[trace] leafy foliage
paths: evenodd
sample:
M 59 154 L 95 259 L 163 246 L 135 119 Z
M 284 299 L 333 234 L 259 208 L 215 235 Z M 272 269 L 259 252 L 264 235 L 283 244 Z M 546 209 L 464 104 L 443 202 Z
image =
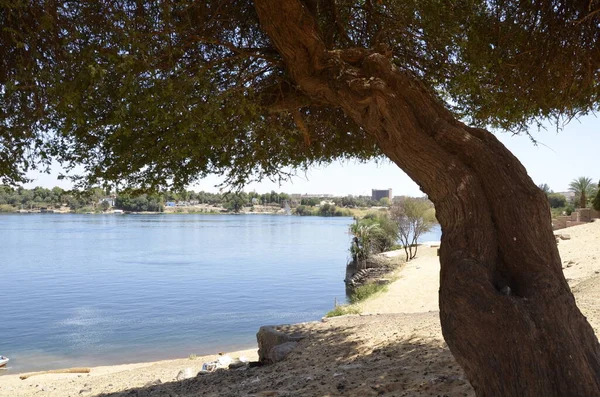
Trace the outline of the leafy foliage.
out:
M 373 139 L 340 110 L 301 96 L 272 42 L 262 31 L 252 2 L 233 0 L 178 0 L 166 3 L 127 0 L 76 2 L 37 0 L 29 2 L 3 1 L 0 6 L 0 183 L 24 182 L 28 169 L 46 169 L 54 158 L 77 177 L 79 164 L 85 177 L 78 183 L 97 184 L 113 183 L 145 189 L 182 188 L 211 172 L 226 175 L 228 183 L 238 186 L 252 179 L 287 177 L 296 170 L 338 159 L 355 158 L 365 160 L 381 154 Z M 531 120 L 579 114 L 598 109 L 600 103 L 597 66 L 600 62 L 597 1 L 573 2 L 469 1 L 409 0 L 384 2 L 339 0 L 314 10 L 329 49 L 388 47 L 399 70 L 413 74 L 441 96 L 456 113 L 475 124 L 522 130 Z
M 239 213 L 246 204 L 247 206 L 249 202 L 247 194 L 243 192 L 238 192 L 240 193 L 231 194 L 228 198 L 225 204 L 225 208 L 232 212 Z
M 115 201 L 115 207 L 126 211 L 139 212 L 163 212 L 163 206 L 158 196 L 151 196 L 145 194 L 134 197 L 127 195 L 119 195 Z
M 567 203 L 567 200 L 565 196 L 561 194 L 557 193 L 551 193 L 547 196 L 551 208 L 558 208 L 565 207 Z
M 570 182 L 569 186 L 569 190 L 575 193 L 575 204 L 576 202 L 580 208 L 586 208 L 587 206 L 588 199 L 592 197 L 596 194 L 596 189 L 593 183 L 591 178 L 587 177 L 579 177 Z
M 360 219 L 355 219 L 354 223 L 350 225 L 350 233 L 353 237 L 350 251 L 354 262 L 359 269 L 366 267 L 366 261 L 374 254 L 390 250 L 395 244 L 397 237 L 397 228 L 394 222 L 392 222 L 386 213 L 371 213 Z
M 308 207 L 304 205 L 300 205 L 296 207 L 294 211 L 296 215 L 297 215 L 303 216 L 312 215 L 312 212 L 309 207 Z
M 419 238 L 422 234 L 428 232 L 436 224 L 435 215 L 435 211 L 431 203 L 425 199 L 406 197 L 399 201 L 395 202 L 390 210 L 390 217 L 396 223 L 398 232 L 398 237 L 405 250 L 407 261 L 414 258 L 417 253 L 418 247 L 417 243 Z
M 548 184 L 544 183 L 537 186 L 547 195 L 548 195 L 554 192 L 550 189 L 550 188 Z
M 600 181 L 598 184 L 598 187 L 596 195 L 592 201 L 593 208 L 598 211 L 600 211 Z
M 338 305 L 333 309 L 327 313 L 326 313 L 325 317 L 334 317 L 346 315 L 356 314 L 360 314 L 360 310 L 358 307 L 351 305 Z
M 390 206 L 390 202 L 389 198 L 385 197 L 379 200 L 379 205 L 383 206 L 384 207 L 388 207 Z

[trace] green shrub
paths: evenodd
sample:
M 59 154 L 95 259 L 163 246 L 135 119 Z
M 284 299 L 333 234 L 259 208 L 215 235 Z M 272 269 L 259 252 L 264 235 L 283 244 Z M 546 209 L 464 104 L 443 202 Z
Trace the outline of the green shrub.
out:
M 0 213 L 5 212 L 16 212 L 16 208 L 11 205 L 7 204 L 0 204 Z
M 321 217 L 322 216 L 328 217 L 335 216 L 336 209 L 335 205 L 328 204 L 324 204 L 319 208 L 318 213 Z
M 303 205 L 298 205 L 295 210 L 295 214 L 302 216 L 307 216 L 312 215 L 312 213 L 311 209 L 307 206 Z
M 547 197 L 551 208 L 558 208 L 565 207 L 567 202 L 567 200 L 565 196 L 561 194 L 557 193 L 549 193 Z
M 596 195 L 593 199 L 592 201 L 592 205 L 595 210 L 600 211 L 600 183 L 599 181 L 598 188 Z
M 351 314 L 360 314 L 360 310 L 356 307 L 351 305 L 339 305 L 341 306 L 337 306 L 332 310 L 327 313 L 326 313 L 325 317 L 333 317 Z
M 388 284 L 368 283 L 363 285 L 356 288 L 348 298 L 349 302 L 353 304 L 363 301 L 374 295 L 388 290 Z

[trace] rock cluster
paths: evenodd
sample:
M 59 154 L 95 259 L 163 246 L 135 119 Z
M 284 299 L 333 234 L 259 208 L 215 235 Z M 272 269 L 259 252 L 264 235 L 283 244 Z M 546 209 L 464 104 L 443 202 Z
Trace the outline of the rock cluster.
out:
M 385 284 L 388 280 L 384 278 L 390 273 L 390 269 L 386 267 L 379 267 L 375 268 L 369 268 L 360 270 L 345 280 L 347 285 L 348 286 L 354 288 L 358 287 L 368 282 L 376 280 Z

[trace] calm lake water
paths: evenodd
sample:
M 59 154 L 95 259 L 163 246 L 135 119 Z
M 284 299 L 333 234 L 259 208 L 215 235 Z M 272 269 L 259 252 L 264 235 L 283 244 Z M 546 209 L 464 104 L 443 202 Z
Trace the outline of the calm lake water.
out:
M 75 366 L 89 366 L 148 361 L 205 354 L 255 346 L 255 334 L 261 325 L 317 320 L 333 307 L 334 299 L 344 300 L 344 277 L 350 239 L 347 230 L 352 218 L 332 218 L 256 215 L 222 216 L 200 215 L 31 215 L 0 215 L 0 251 L 2 279 L 0 285 L 0 353 L 11 358 L 9 373 Z M 439 228 L 420 240 L 439 240 Z

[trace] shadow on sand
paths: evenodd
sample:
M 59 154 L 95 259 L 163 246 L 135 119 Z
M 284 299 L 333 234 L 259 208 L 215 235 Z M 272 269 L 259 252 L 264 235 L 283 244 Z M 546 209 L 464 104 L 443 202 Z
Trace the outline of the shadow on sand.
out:
M 399 332 L 397 321 L 404 319 L 391 317 L 390 321 L 369 321 L 369 317 L 357 317 L 314 324 L 301 324 L 292 326 L 295 330 L 309 335 L 284 361 L 273 365 L 239 370 L 222 370 L 190 379 L 138 388 L 97 396 L 104 397 L 146 396 L 153 397 L 232 396 L 438 396 L 474 396 L 474 392 L 443 342 L 436 339 Z

